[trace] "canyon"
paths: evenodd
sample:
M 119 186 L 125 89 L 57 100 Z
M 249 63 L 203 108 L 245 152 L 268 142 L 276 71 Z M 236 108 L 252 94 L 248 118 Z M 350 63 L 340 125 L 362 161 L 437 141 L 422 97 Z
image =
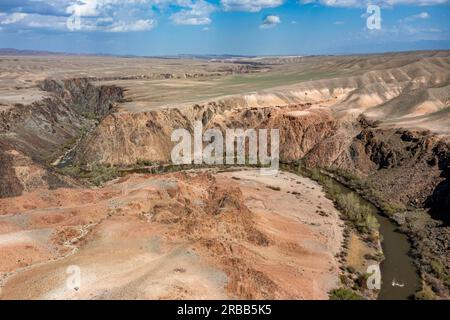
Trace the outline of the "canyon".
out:
M 204 130 L 217 128 L 224 132 L 229 128 L 280 129 L 280 161 L 286 164 L 297 164 L 308 170 L 318 170 L 354 190 L 397 224 L 411 242 L 411 255 L 421 278 L 421 296 L 449 299 L 450 271 L 450 98 L 450 55 L 448 51 L 429 51 L 357 56 L 231 58 L 217 59 L 173 59 L 101 57 L 0 56 L 0 195 L 1 297 L 8 299 L 65 298 L 121 299 L 214 298 L 273 299 L 326 299 L 331 290 L 342 286 L 343 271 L 351 260 L 363 260 L 364 268 L 373 258 L 354 257 L 354 250 L 342 258 L 346 229 L 350 228 L 351 247 L 360 245 L 375 254 L 380 245 L 348 226 L 321 183 L 283 171 L 271 178 L 257 176 L 255 168 L 212 168 L 153 174 L 144 171 L 171 164 L 172 131 L 182 128 L 193 133 L 195 122 L 201 122 Z M 80 266 L 87 283 L 78 290 L 68 290 L 64 285 L 65 269 L 72 265 Z M 366 271 L 360 265 L 359 275 Z

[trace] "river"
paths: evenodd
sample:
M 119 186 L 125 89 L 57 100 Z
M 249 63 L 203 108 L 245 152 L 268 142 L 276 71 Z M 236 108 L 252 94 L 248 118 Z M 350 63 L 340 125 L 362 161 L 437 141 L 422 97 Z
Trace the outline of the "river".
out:
M 332 178 L 322 174 L 322 178 L 333 184 L 343 194 L 354 193 L 357 197 L 361 204 L 368 205 L 377 219 L 380 225 L 379 231 L 382 237 L 382 247 L 385 258 L 380 267 L 381 269 L 382 283 L 380 292 L 378 298 L 380 300 L 405 300 L 411 298 L 420 287 L 421 281 L 416 268 L 413 264 L 413 261 L 409 254 L 411 247 L 410 243 L 406 235 L 398 231 L 398 226 L 391 220 L 385 216 L 371 203 L 367 201 L 358 194 Z M 289 165 L 282 167 L 292 172 L 302 175 L 307 175 L 307 172 L 299 168 L 298 166 Z

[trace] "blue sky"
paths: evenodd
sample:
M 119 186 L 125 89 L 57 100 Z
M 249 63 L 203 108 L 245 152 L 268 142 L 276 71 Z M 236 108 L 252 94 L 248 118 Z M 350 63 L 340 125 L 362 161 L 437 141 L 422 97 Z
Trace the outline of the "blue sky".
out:
M 0 0 L 0 47 L 80 53 L 97 53 L 143 55 L 207 54 L 274 55 L 331 54 L 378 52 L 424 49 L 450 49 L 450 0 L 371 0 L 371 4 L 379 5 L 381 16 L 381 29 L 368 29 L 367 21 L 373 13 L 367 13 L 368 1 L 346 0 Z

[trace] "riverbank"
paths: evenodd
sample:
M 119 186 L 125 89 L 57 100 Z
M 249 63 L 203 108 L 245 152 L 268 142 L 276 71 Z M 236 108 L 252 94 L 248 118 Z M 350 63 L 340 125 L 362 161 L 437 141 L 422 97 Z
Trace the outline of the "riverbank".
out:
M 373 190 L 369 184 L 354 174 L 341 170 L 322 170 L 321 172 L 346 186 L 357 193 L 362 197 L 375 206 L 382 215 L 381 219 L 387 219 L 394 224 L 397 233 L 401 233 L 405 235 L 410 244 L 408 254 L 412 261 L 420 277 L 420 285 L 412 298 L 422 300 L 449 299 L 450 279 L 450 275 L 446 270 L 445 266 L 450 264 L 450 258 L 447 244 L 450 243 L 450 229 L 444 222 L 432 218 L 431 214 L 425 209 L 404 206 L 397 203 L 393 204 L 386 201 L 382 194 Z
M 341 212 L 341 218 L 345 220 L 344 242 L 340 256 L 342 265 L 341 270 L 341 287 L 330 292 L 330 298 L 339 300 L 358 299 L 378 299 L 384 288 L 388 287 L 384 270 L 380 270 L 380 264 L 385 258 L 381 244 L 383 236 L 381 232 L 376 208 L 355 193 L 332 178 L 323 174 L 318 170 L 309 170 L 300 164 L 282 164 L 281 169 L 305 176 L 319 183 L 323 188 L 327 195 Z M 371 287 L 368 286 L 369 278 L 373 278 Z M 399 299 L 406 299 L 407 296 L 400 295 Z M 386 298 L 394 298 L 391 294 Z M 376 281 L 381 281 L 377 285 Z

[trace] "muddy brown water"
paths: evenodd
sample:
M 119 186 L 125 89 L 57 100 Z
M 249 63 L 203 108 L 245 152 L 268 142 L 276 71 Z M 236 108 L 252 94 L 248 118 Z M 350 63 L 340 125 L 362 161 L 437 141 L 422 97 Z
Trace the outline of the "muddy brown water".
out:
M 409 254 L 411 247 L 410 243 L 406 235 L 398 231 L 397 225 L 388 218 L 383 215 L 377 208 L 353 191 L 331 178 L 330 178 L 344 194 L 350 193 L 354 193 L 358 198 L 361 203 L 370 206 L 380 225 L 379 231 L 382 237 L 381 243 L 385 259 L 380 265 L 382 281 L 381 288 L 378 298 L 380 300 L 403 300 L 410 299 L 420 287 L 420 278 Z
M 405 234 L 398 232 L 397 226 L 387 218 L 379 214 L 379 211 L 376 216 L 380 224 L 380 232 L 383 237 L 382 247 L 385 258 L 381 265 L 381 272 L 383 281 L 380 293 L 378 298 L 381 300 L 404 300 L 412 297 L 419 288 L 421 280 L 413 263 L 412 258 L 407 254 L 411 249 L 410 244 Z

